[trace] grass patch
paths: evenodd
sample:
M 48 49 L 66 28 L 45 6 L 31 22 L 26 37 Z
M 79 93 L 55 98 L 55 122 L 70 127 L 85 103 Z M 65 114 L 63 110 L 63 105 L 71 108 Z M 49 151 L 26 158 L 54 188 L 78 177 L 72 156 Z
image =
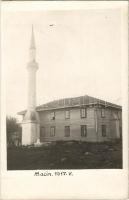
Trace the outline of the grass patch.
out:
M 122 167 L 122 145 L 121 141 L 108 142 L 98 143 L 83 142 L 75 141 L 59 141 L 51 143 L 47 146 L 35 147 L 27 148 L 29 147 L 12 147 L 7 149 L 7 169 L 10 170 L 25 170 L 46 169 L 114 169 L 112 168 L 117 169 L 115 168 L 121 169 Z

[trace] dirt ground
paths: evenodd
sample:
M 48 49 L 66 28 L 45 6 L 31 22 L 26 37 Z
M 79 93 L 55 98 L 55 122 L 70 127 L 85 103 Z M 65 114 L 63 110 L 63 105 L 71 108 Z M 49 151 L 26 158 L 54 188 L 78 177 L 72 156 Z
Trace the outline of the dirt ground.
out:
M 7 169 L 10 170 L 23 170 L 46 169 L 117 169 L 115 168 L 120 169 L 122 168 L 122 142 L 120 141 L 109 142 L 99 143 L 81 142 L 77 141 L 71 141 L 67 142 L 61 141 L 57 141 L 59 142 L 53 142 L 50 144 L 46 144 L 40 147 L 11 147 L 7 149 Z

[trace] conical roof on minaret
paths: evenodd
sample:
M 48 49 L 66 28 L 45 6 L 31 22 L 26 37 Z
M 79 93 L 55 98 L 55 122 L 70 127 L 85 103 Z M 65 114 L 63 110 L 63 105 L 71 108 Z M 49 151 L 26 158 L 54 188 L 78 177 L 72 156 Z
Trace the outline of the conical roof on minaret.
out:
M 35 41 L 34 33 L 33 24 L 32 27 L 32 31 L 31 36 L 30 49 L 35 49 L 36 48 Z

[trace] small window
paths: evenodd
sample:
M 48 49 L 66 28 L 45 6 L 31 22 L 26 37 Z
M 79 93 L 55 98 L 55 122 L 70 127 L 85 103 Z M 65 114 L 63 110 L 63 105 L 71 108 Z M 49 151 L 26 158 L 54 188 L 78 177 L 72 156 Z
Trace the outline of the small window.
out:
M 65 113 L 65 119 L 70 119 L 70 110 L 66 110 Z
M 42 142 L 44 140 L 45 134 L 45 127 L 40 127 L 40 141 Z
M 70 126 L 65 126 L 65 137 L 70 137 Z
M 40 137 L 44 137 L 45 135 L 45 127 L 40 127 Z
M 101 117 L 105 117 L 105 109 L 101 109 Z
M 120 125 L 119 130 L 120 134 L 120 138 L 122 138 L 122 127 Z
M 123 117 L 121 117 L 121 113 L 122 112 L 118 111 L 118 118 L 119 120 Z
M 81 125 L 81 137 L 86 137 L 87 135 L 87 125 Z
M 102 136 L 105 137 L 106 135 L 106 125 L 102 125 Z
M 50 136 L 53 137 L 55 136 L 55 127 L 51 127 L 50 130 Z
M 55 120 L 55 112 L 51 112 L 50 116 L 51 118 L 51 120 Z
M 85 108 L 81 108 L 80 112 L 81 116 L 81 118 L 86 118 L 87 116 L 87 109 Z

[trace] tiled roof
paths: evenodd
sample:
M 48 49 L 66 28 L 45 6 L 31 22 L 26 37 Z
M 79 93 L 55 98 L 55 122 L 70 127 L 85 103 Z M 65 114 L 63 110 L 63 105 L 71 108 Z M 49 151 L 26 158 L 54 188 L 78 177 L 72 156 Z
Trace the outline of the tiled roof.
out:
M 105 106 L 106 107 L 110 107 L 114 108 L 113 107 L 118 109 L 122 109 L 123 108 L 119 105 L 108 102 L 97 98 L 86 95 L 84 96 L 77 97 L 71 98 L 65 98 L 49 102 L 36 107 L 36 110 L 39 111 L 46 110 L 59 109 L 69 107 L 76 107 L 86 105 L 92 105 L 92 104 L 96 105 L 96 104 Z M 17 114 L 19 114 L 23 115 L 26 111 L 22 111 Z

